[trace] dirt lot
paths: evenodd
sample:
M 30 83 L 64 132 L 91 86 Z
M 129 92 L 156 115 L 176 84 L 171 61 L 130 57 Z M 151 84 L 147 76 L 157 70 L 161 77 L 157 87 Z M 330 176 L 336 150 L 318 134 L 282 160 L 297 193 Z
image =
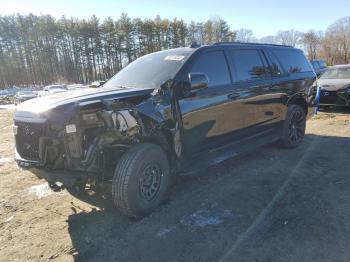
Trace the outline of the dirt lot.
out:
M 110 204 L 108 194 L 102 198 L 94 195 L 78 199 L 64 191 L 57 193 L 50 191 L 44 181 L 29 172 L 17 169 L 13 159 L 13 142 L 11 120 L 13 111 L 0 109 L 0 261 L 170 261 L 350 261 L 350 111 L 323 112 L 308 122 L 307 134 L 301 147 L 294 150 L 283 150 L 271 145 L 257 150 L 248 155 L 239 157 L 199 174 L 179 177 L 172 191 L 169 201 L 148 217 L 137 221 L 131 221 L 118 214 Z

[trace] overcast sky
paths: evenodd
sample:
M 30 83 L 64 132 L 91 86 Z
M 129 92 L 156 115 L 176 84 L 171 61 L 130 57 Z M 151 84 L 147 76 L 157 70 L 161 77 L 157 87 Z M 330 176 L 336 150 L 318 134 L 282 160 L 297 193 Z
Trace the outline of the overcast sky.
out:
M 32 13 L 37 14 L 50 14 L 57 18 L 63 15 L 70 17 L 87 18 L 94 14 L 98 17 L 102 19 L 109 17 L 116 19 L 124 12 L 128 13 L 131 18 L 137 17 L 144 18 L 154 18 L 157 14 L 164 18 L 181 18 L 188 22 L 192 20 L 197 22 L 204 21 L 211 17 L 219 16 L 228 22 L 232 30 L 237 30 L 243 27 L 248 28 L 253 30 L 255 36 L 259 37 L 274 34 L 279 30 L 295 29 L 302 31 L 306 31 L 310 29 L 320 30 L 324 30 L 333 22 L 338 19 L 346 16 L 350 16 L 350 0 L 333 0 L 329 1 L 319 0 L 296 0 L 292 1 L 250 0 L 249 1 L 209 0 L 194 1 L 188 0 L 172 0 L 168 1 L 152 0 L 143 1 L 129 0 L 99 0 L 95 1 L 91 0 L 0 0 L 0 15 L 4 15 L 17 13 L 24 14 Z

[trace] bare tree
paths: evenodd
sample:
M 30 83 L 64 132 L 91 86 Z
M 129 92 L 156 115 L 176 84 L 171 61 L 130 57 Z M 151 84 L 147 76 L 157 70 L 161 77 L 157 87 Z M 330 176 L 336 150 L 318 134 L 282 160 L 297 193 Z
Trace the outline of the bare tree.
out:
M 277 44 L 278 42 L 276 36 L 273 35 L 270 35 L 260 38 L 259 42 L 261 43 L 272 44 Z
M 301 40 L 304 45 L 306 51 L 309 59 L 316 59 L 318 55 L 318 50 L 320 46 L 322 38 L 322 34 L 323 33 L 319 32 L 318 33 L 313 30 L 311 30 L 306 33 L 304 33 Z
M 295 47 L 298 43 L 299 45 L 302 35 L 302 33 L 293 29 L 291 30 L 278 31 L 276 36 L 278 43 L 285 45 L 289 45 Z
M 253 31 L 249 29 L 242 28 L 240 29 L 236 32 L 236 41 L 241 42 L 251 42 L 252 40 L 253 35 Z
M 331 63 L 350 63 L 350 17 L 345 17 L 338 20 L 334 23 L 327 29 L 325 37 L 322 43 L 322 48 L 323 54 L 327 59 L 327 61 L 331 60 Z

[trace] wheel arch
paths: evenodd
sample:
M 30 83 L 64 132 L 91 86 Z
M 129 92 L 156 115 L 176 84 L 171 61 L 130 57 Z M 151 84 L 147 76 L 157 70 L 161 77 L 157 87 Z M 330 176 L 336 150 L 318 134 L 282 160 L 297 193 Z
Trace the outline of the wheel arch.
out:
M 159 128 L 149 135 L 143 136 L 140 142 L 143 143 L 150 143 L 155 144 L 161 147 L 167 155 L 170 165 L 173 165 L 176 161 L 176 155 L 174 151 L 174 140 L 173 136 L 172 131 L 160 126 Z
M 308 113 L 308 104 L 306 100 L 302 95 L 298 94 L 296 95 L 295 95 L 288 100 L 287 105 L 288 106 L 293 104 L 301 106 L 304 111 L 304 112 L 307 117 Z

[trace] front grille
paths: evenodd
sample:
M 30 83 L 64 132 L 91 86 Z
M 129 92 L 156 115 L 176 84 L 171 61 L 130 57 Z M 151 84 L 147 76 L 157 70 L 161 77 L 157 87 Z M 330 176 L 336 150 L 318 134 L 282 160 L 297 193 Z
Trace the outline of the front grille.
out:
M 44 123 L 37 123 L 17 122 L 16 120 L 15 124 L 17 127 L 17 134 L 15 137 L 17 153 L 24 159 L 30 160 L 39 161 L 39 138 L 44 135 Z
M 321 91 L 320 102 L 322 104 L 336 104 L 337 100 L 337 95 L 335 91 L 329 91 L 323 90 Z

